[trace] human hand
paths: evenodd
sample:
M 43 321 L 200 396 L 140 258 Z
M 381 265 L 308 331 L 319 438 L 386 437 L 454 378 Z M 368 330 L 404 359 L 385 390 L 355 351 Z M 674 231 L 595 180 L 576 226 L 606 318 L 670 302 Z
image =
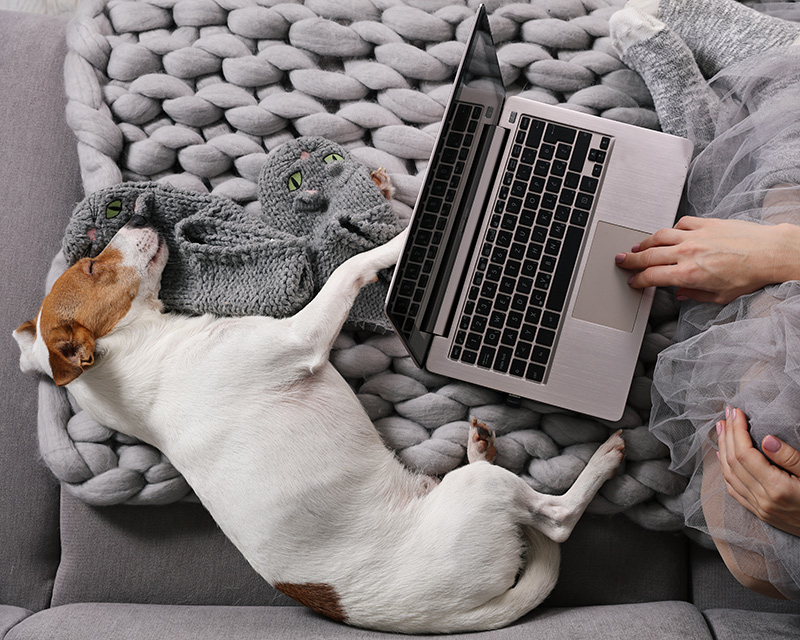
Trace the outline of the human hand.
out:
M 628 283 L 635 288 L 654 286 L 678 286 L 678 298 L 726 304 L 738 297 L 755 291 L 766 285 L 795 279 L 800 261 L 799 249 L 800 228 L 790 224 L 770 226 L 739 220 L 728 220 L 685 216 L 672 229 L 663 229 L 645 239 L 628 253 L 621 253 L 616 256 L 616 263 L 621 267 L 635 272 Z
M 741 410 L 729 408 L 726 412 L 726 419 L 717 423 L 719 458 L 723 477 L 729 494 L 740 504 L 763 521 L 790 534 L 800 536 L 800 467 L 800 452 L 777 438 L 768 434 L 761 443 L 765 456 L 754 447 L 748 429 L 747 419 Z M 771 459 L 777 466 L 770 464 Z

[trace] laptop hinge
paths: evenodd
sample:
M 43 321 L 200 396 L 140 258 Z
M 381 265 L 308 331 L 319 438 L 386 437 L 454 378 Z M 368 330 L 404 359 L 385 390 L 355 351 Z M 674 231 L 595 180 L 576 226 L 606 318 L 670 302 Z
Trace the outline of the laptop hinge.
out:
M 502 127 L 490 125 L 484 129 L 483 135 L 491 140 L 479 146 L 485 151 L 473 160 L 472 172 L 467 181 L 470 188 L 461 201 L 463 209 L 458 212 L 461 226 L 454 235 L 457 241 L 451 248 L 439 271 L 444 286 L 440 287 L 436 299 L 428 308 L 429 313 L 423 326 L 430 332 L 436 335 L 445 335 L 452 320 L 453 308 L 463 285 L 463 279 L 472 254 L 476 234 L 483 220 L 486 207 L 486 200 L 497 175 L 495 167 L 502 152 L 508 131 Z

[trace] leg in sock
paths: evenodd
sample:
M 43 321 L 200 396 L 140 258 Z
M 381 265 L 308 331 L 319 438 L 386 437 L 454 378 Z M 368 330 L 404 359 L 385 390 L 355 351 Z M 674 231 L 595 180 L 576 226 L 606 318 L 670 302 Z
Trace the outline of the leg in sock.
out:
M 697 153 L 713 140 L 715 133 L 715 121 L 719 106 L 719 99 L 709 86 L 698 67 L 692 53 L 677 35 L 656 18 L 632 8 L 627 8 L 613 15 L 610 20 L 612 41 L 626 64 L 641 75 L 651 93 L 662 128 L 665 132 L 689 138 L 695 143 Z
M 772 48 L 792 45 L 800 36 L 800 25 L 758 12 L 734 0 L 630 0 L 626 6 L 636 8 L 657 18 L 666 24 L 682 38 L 693 53 L 701 69 L 709 78 L 726 67 Z

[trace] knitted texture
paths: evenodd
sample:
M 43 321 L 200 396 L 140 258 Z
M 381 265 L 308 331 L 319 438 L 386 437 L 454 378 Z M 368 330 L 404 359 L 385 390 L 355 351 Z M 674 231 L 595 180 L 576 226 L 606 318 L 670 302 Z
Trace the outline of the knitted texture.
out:
M 353 255 L 385 243 L 401 230 L 392 207 L 372 180 L 366 168 L 339 145 L 319 137 L 305 137 L 285 143 L 269 155 L 258 184 L 262 211 L 257 215 L 228 198 L 180 190 L 164 182 L 127 182 L 102 189 L 90 195 L 74 209 L 61 246 L 69 265 L 85 256 L 96 256 L 135 213 L 144 216 L 167 241 L 170 257 L 162 277 L 160 297 L 168 310 L 198 314 L 290 316 L 308 303 L 337 266 Z M 357 299 L 347 325 L 353 328 L 389 331 L 390 325 L 383 312 L 383 302 L 388 291 L 389 276 L 383 273 L 379 282 L 366 286 Z
M 395 188 L 394 211 L 405 221 L 416 198 L 478 3 L 472 0 L 308 0 L 292 3 L 263 0 L 147 0 L 143 2 L 88 0 L 70 27 L 66 70 L 69 122 L 76 134 L 87 193 L 128 180 L 149 180 L 236 200 L 247 211 L 260 211 L 258 177 L 271 150 L 299 135 L 318 135 L 337 142 L 371 170 L 384 166 Z M 624 467 L 603 488 L 589 509 L 600 514 L 622 512 L 646 528 L 674 530 L 684 526 L 680 498 L 686 480 L 668 470 L 667 450 L 647 431 L 652 373 L 657 354 L 671 342 L 678 306 L 668 292 L 658 292 L 623 419 L 614 425 L 525 400 L 516 408 L 505 405 L 501 394 L 416 369 L 395 335 L 342 332 L 331 355 L 332 362 L 352 385 L 386 443 L 412 470 L 441 475 L 465 462 L 469 417 L 476 416 L 497 430 L 498 464 L 520 474 L 538 490 L 559 494 L 575 479 L 594 449 L 614 429 L 623 428 L 628 451 Z M 651 98 L 639 76 L 621 62 L 609 39 L 608 20 L 624 0 L 488 0 L 490 22 L 508 92 L 525 97 L 647 127 L 658 128 Z M 40 426 L 43 457 L 69 490 L 92 504 L 169 502 L 187 497 L 189 489 L 156 451 L 96 425 L 49 383 L 43 383 Z
M 392 207 L 373 181 L 365 167 L 340 145 L 319 137 L 303 137 L 284 144 L 270 153 L 258 184 L 263 219 L 280 232 L 300 237 L 308 244 L 317 292 L 336 268 L 349 257 L 383 244 L 399 233 L 402 228 Z M 388 291 L 391 269 L 379 274 L 379 281 L 365 286 L 355 301 L 348 318 L 348 326 L 389 331 L 391 326 L 382 310 Z

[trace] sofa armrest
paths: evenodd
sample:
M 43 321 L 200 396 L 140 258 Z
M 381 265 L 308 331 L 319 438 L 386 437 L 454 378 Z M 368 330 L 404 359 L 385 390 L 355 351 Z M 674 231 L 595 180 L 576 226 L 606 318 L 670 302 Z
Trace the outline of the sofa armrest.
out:
M 2 361 L 0 375 L 0 550 L 0 603 L 38 610 L 48 605 L 59 554 L 58 518 L 59 514 L 59 488 L 38 457 L 36 435 L 36 378 L 19 372 L 19 352 L 11 334 L 19 324 L 34 317 L 41 302 L 46 275 L 73 207 L 82 197 L 75 139 L 65 122 L 65 97 L 62 74 L 65 51 L 65 21 L 42 16 L 0 11 L 0 138 L 4 157 L 0 169 L 0 329 Z

